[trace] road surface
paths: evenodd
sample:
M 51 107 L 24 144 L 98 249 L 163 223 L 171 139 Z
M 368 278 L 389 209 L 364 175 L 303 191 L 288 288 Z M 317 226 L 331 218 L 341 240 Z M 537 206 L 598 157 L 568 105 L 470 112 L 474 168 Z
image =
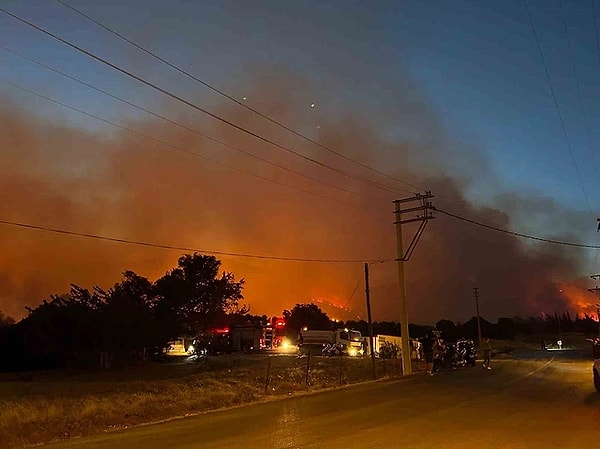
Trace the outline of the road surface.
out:
M 479 366 L 429 376 L 422 374 L 406 378 L 352 386 L 340 390 L 258 404 L 147 426 L 49 445 L 49 449 L 203 449 L 338 448 L 351 449 L 382 448 L 434 449 L 439 448 L 481 449 L 504 448 L 511 449 L 600 448 L 600 397 L 593 389 L 590 362 L 577 353 L 541 353 L 522 358 L 495 362 L 491 371 L 485 371 Z

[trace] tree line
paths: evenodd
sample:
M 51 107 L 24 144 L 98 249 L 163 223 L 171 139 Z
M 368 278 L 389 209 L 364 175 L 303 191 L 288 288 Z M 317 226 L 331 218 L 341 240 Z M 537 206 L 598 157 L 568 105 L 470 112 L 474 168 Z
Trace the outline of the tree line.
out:
M 484 318 L 480 318 L 482 336 L 495 339 L 508 340 L 513 339 L 518 335 L 558 335 L 562 333 L 579 333 L 587 335 L 594 335 L 599 333 L 599 323 L 589 314 L 575 315 L 575 319 L 568 311 L 563 313 L 524 318 L 516 316 L 499 318 L 495 323 L 489 321 Z M 315 329 L 333 329 L 344 327 L 360 330 L 363 335 L 368 335 L 368 324 L 365 320 L 340 322 L 332 320 L 316 304 L 298 304 L 292 309 L 283 312 L 287 325 L 289 337 L 294 337 L 303 326 Z M 474 339 L 478 338 L 477 318 L 473 317 L 464 323 L 456 323 L 447 319 L 440 320 L 433 326 L 421 325 L 410 323 L 409 328 L 410 338 L 421 338 L 438 330 L 446 341 L 455 341 L 461 338 Z M 401 336 L 400 323 L 389 321 L 373 322 L 373 334 Z
M 221 262 L 214 257 L 195 253 L 181 256 L 176 266 L 154 282 L 131 271 L 126 271 L 121 281 L 107 290 L 96 287 L 91 290 L 72 284 L 69 293 L 52 296 L 34 308 L 28 308 L 28 316 L 17 323 L 0 313 L 0 352 L 3 360 L 2 369 L 12 371 L 53 368 L 66 366 L 110 368 L 113 363 L 125 363 L 144 358 L 160 352 L 171 341 L 181 336 L 195 335 L 214 325 L 224 325 L 248 314 L 248 309 L 239 306 L 245 279 L 237 280 L 231 272 L 220 272 Z
M 196 337 L 211 328 L 243 324 L 266 325 L 269 321 L 266 315 L 258 316 L 251 315 L 248 308 L 240 306 L 245 279 L 236 280 L 231 272 L 220 272 L 221 262 L 213 256 L 194 254 L 181 256 L 176 266 L 154 282 L 131 271 L 126 271 L 120 281 L 107 290 L 96 287 L 91 290 L 72 284 L 69 293 L 51 296 L 35 308 L 28 308 L 28 316 L 18 322 L 0 312 L 0 352 L 2 359 L 0 371 L 20 371 L 66 367 L 98 367 L 107 369 L 116 364 L 124 364 L 161 354 L 171 341 L 181 337 Z M 513 339 L 516 335 L 557 334 L 568 331 L 595 335 L 598 331 L 598 322 L 588 315 L 572 317 L 568 311 L 560 314 L 526 318 L 500 318 L 495 324 L 481 318 L 482 336 L 499 339 Z M 287 334 L 293 342 L 303 327 L 318 329 L 354 328 L 368 336 L 368 324 L 365 320 L 341 322 L 333 320 L 314 303 L 298 304 L 283 313 Z M 437 322 L 435 326 L 409 325 L 410 337 L 420 338 L 437 329 L 447 341 L 477 337 L 477 321 L 474 317 L 462 324 L 443 319 Z M 400 335 L 400 324 L 396 322 L 382 321 L 373 323 L 374 334 Z

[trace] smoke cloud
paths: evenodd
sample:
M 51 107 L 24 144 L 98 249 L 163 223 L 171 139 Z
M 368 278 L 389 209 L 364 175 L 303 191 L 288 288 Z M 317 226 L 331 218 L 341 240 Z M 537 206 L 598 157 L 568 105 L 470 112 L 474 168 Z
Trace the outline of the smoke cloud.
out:
M 154 118 L 125 124 L 136 131 L 168 143 L 170 147 L 117 129 L 92 132 L 22 110 L 4 95 L 0 117 L 0 219 L 114 237 L 218 251 L 316 259 L 393 260 L 396 256 L 392 200 L 414 189 L 369 172 L 290 135 L 239 108 L 219 103 L 215 109 L 228 119 L 319 161 L 387 185 L 395 194 L 380 190 L 286 153 L 222 124 L 165 103 L 161 112 L 179 122 L 260 157 L 353 192 L 340 191 L 282 170 Z M 511 218 L 528 206 L 525 197 L 506 190 L 498 192 L 497 206 L 482 206 L 469 197 L 476 185 L 471 168 L 476 164 L 488 178 L 494 177 L 483 156 L 475 147 L 457 150 L 451 134 L 444 130 L 423 96 L 406 81 L 384 101 L 381 110 L 368 106 L 358 111 L 335 102 L 335 90 L 325 81 L 319 85 L 292 71 L 282 70 L 244 80 L 249 104 L 350 157 L 433 192 L 437 207 L 486 223 L 511 227 Z M 490 320 L 502 316 L 588 310 L 582 297 L 581 254 L 577 250 L 545 244 L 529 243 L 509 235 L 491 232 L 440 214 L 428 226 L 407 268 L 410 321 L 430 323 L 442 318 L 464 321 L 474 315 L 473 286 L 480 287 L 482 314 Z M 154 280 L 175 264 L 182 251 L 170 251 L 53 234 L 0 225 L 0 310 L 18 318 L 25 316 L 24 306 L 34 306 L 51 294 L 67 291 L 71 282 L 87 287 L 112 285 L 127 268 Z M 224 269 L 246 279 L 244 295 L 252 313 L 275 315 L 299 302 L 315 301 L 336 319 L 365 318 L 363 264 L 287 262 L 220 256 Z M 374 319 L 398 320 L 396 264 L 383 263 L 370 265 Z M 274 184 L 178 150 L 195 153 L 282 184 Z M 551 203 L 535 212 L 537 217 L 568 212 Z M 286 188 L 283 183 L 335 199 L 331 200 Z M 406 117 L 411 126 L 399 125 L 390 117 Z M 574 235 L 558 231 L 558 237 L 574 240 Z M 310 108 L 306 98 L 318 98 L 315 108 Z M 406 246 L 414 229 L 405 227 Z

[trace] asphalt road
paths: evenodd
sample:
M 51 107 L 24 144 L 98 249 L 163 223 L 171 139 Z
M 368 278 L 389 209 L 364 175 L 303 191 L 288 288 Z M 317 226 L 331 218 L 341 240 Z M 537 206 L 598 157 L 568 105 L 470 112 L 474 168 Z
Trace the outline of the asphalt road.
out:
M 435 449 L 439 448 L 476 449 L 509 448 L 545 449 L 554 448 L 600 448 L 600 395 L 593 390 L 590 361 L 577 352 L 527 354 L 526 358 L 494 361 L 492 371 L 484 371 L 480 366 L 428 376 L 422 374 L 399 380 L 378 382 L 349 387 L 340 390 L 258 404 L 152 425 L 51 445 L 48 449 L 193 449 L 337 448 L 354 449 L 377 448 Z

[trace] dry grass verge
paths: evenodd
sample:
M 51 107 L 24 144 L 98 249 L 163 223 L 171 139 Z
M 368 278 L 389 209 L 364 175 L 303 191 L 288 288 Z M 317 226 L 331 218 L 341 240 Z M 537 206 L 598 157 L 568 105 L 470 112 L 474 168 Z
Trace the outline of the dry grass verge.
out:
M 66 371 L 34 374 L 32 379 L 17 380 L 16 376 L 0 378 L 0 448 L 16 448 L 119 428 L 263 400 L 264 398 L 338 386 L 372 379 L 371 361 L 364 359 L 312 357 L 308 386 L 306 382 L 306 358 L 272 356 L 268 387 L 265 392 L 268 357 L 261 355 L 247 356 L 235 355 L 214 358 L 198 363 L 185 363 L 184 359 L 167 363 L 148 363 L 137 367 L 106 372 L 87 372 Z M 378 361 L 378 377 L 400 374 L 396 360 Z

